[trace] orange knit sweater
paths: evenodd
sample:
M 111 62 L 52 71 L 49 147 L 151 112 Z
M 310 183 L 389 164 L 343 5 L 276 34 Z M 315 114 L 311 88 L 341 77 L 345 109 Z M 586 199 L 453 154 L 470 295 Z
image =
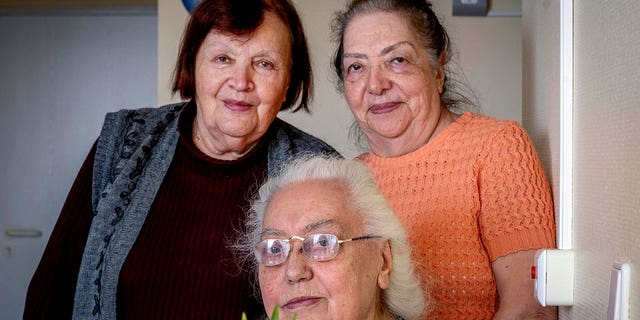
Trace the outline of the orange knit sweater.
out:
M 467 112 L 421 148 L 411 153 L 396 158 L 380 158 L 369 152 L 359 157 L 374 173 L 379 187 L 407 229 L 418 271 L 433 302 L 434 308 L 426 319 L 491 319 L 497 307 L 496 285 L 490 264 L 501 256 L 527 249 L 555 247 L 555 228 L 552 198 L 546 176 L 534 149 L 525 131 L 515 122 L 497 120 Z

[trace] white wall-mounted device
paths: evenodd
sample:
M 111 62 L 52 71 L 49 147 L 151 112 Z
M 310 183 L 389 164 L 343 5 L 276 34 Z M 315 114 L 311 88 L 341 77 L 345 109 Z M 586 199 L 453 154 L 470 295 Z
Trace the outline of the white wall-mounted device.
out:
M 543 306 L 568 306 L 573 305 L 574 271 L 574 264 L 573 251 L 569 250 L 552 249 L 540 250 L 536 253 L 531 271 L 531 275 L 535 282 L 534 291 L 536 300 Z

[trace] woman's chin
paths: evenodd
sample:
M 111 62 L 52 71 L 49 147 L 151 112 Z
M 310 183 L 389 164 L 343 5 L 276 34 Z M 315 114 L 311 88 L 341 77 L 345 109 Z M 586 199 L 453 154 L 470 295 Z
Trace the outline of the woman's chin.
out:
M 386 116 L 382 115 L 378 115 L 368 114 L 366 121 L 366 123 L 361 123 L 363 130 L 368 137 L 373 138 L 373 136 L 377 136 L 378 138 L 393 139 L 400 137 L 403 133 L 407 131 L 408 127 L 411 122 L 410 119 L 407 119 L 406 115 L 400 114 L 397 111 Z M 396 115 L 398 116 L 391 116 Z
M 369 122 L 369 129 L 364 131 L 367 136 L 371 140 L 390 140 L 395 139 L 401 137 L 403 133 L 405 133 L 407 128 L 402 123 L 394 125 L 386 124 L 384 123 L 377 125 L 374 124 L 373 127 Z
M 229 141 L 234 141 L 239 144 L 245 143 L 250 144 L 261 137 L 264 133 L 259 128 L 255 126 L 238 125 L 228 124 L 220 126 L 218 131 L 222 136 L 224 140 Z

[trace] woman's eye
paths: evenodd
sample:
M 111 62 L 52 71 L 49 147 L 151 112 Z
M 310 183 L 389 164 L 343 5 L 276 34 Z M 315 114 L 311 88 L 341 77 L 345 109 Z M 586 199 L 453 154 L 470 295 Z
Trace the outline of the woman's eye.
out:
M 406 58 L 402 56 L 398 56 L 391 59 L 387 64 L 390 70 L 391 70 L 396 73 L 404 73 L 409 71 L 412 65 L 409 59 Z
M 231 61 L 231 57 L 230 59 L 229 57 L 224 55 L 219 55 L 221 56 L 216 56 L 214 60 L 219 63 L 227 63 Z
M 407 60 L 403 57 L 396 57 L 391 60 L 392 63 L 402 64 L 407 62 Z
M 281 253 L 283 251 L 283 247 L 281 243 L 278 241 L 273 241 L 270 246 L 267 247 L 267 250 L 268 254 L 276 255 Z
M 351 61 L 343 63 L 345 66 L 344 79 L 348 81 L 353 82 L 358 80 L 361 79 L 366 72 L 366 66 L 359 62 L 349 62 Z
M 270 254 L 279 254 L 282 250 L 282 248 L 278 247 L 277 247 L 273 246 L 275 247 L 270 247 L 268 251 L 269 251 Z
M 319 240 L 318 240 L 316 244 L 319 246 L 323 247 L 327 247 L 329 244 L 329 243 L 328 239 L 321 239 Z
M 257 62 L 258 67 L 259 67 L 262 69 L 266 69 L 271 70 L 275 68 L 274 64 L 268 61 L 264 60 L 261 60 Z
M 347 67 L 347 73 L 356 72 L 361 71 L 363 67 L 361 65 L 357 64 L 352 64 Z
M 332 242 L 332 238 L 329 236 L 321 234 L 314 238 L 314 246 L 317 247 L 325 248 L 330 246 Z

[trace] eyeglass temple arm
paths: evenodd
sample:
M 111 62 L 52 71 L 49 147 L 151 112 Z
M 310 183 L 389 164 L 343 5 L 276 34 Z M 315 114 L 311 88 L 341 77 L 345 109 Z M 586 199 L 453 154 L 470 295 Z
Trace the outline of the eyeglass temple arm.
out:
M 347 242 L 360 240 L 367 239 L 378 238 L 382 238 L 381 236 L 367 235 L 368 236 L 363 236 L 347 239 L 342 240 L 338 240 L 338 243 L 342 244 L 343 243 Z

